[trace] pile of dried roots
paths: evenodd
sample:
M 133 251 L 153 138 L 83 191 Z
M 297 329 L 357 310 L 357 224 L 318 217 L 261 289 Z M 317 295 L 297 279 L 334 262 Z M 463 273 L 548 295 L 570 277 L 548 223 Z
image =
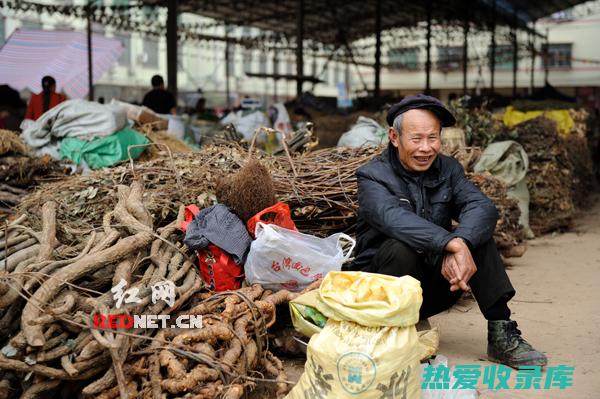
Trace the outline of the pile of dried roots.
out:
M 572 197 L 573 166 L 563 139 L 558 134 L 555 122 L 542 116 L 522 123 L 516 126 L 518 136 L 517 141 L 522 144 L 529 158 L 529 170 L 527 174 L 528 186 L 530 194 L 530 226 L 536 235 L 546 233 L 553 230 L 570 227 L 575 209 Z
M 499 249 L 505 257 L 517 257 L 522 256 L 526 249 L 525 231 L 519 223 L 520 211 L 517 200 L 507 196 L 507 189 L 505 184 L 499 179 L 486 172 L 482 174 L 467 173 L 469 179 L 493 201 L 500 215 L 496 227 L 494 238 Z
M 199 398 L 239 398 L 258 381 L 269 380 L 277 385 L 277 398 L 283 397 L 289 388 L 282 364 L 269 350 L 266 331 L 275 322 L 275 306 L 296 296 L 284 290 L 273 294 L 256 285 L 217 295 L 205 291 L 192 259 L 179 242 L 181 236 L 178 227 L 183 217 L 183 209 L 168 223 L 159 229 L 146 206 L 141 183 L 133 182 L 131 186 L 119 185 L 115 188 L 117 202 L 105 210 L 99 227 L 81 236 L 75 244 L 61 242 L 55 235 L 61 224 L 56 202 L 46 202 L 41 209 L 41 231 L 32 227 L 25 215 L 19 217 L 0 233 L 0 247 L 7 249 L 0 254 L 2 271 L 0 282 L 0 336 L 3 341 L 0 353 L 0 397 L 48 397 L 60 391 L 62 397 L 74 397 L 81 392 L 86 396 L 100 398 L 147 398 L 156 399 L 180 397 Z M 203 315 L 203 329 L 176 328 L 112 330 L 94 327 L 95 315 L 170 315 L 172 321 L 182 315 Z M 153 286 L 164 281 L 174 282 L 176 295 L 172 304 L 153 297 Z M 119 309 L 112 288 L 122 282 L 129 293 L 132 288 L 139 301 L 131 301 L 127 294 Z
M 594 189 L 596 184 L 590 147 L 588 141 L 588 120 L 589 116 L 588 112 L 583 109 L 576 110 L 572 108 L 569 112 L 574 121 L 574 126 L 570 133 L 565 139 L 565 143 L 568 155 L 573 167 L 573 180 L 571 188 L 574 204 L 578 207 L 585 207 L 591 205 L 591 193 Z

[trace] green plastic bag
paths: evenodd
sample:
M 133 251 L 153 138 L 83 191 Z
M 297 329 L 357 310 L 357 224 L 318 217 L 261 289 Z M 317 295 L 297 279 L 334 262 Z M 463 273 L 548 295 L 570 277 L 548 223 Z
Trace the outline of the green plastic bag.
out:
M 86 141 L 75 138 L 65 138 L 60 143 L 60 153 L 62 159 L 69 159 L 78 165 L 83 161 L 92 169 L 97 169 L 112 166 L 117 163 L 128 159 L 128 146 L 133 145 L 148 144 L 150 141 L 142 134 L 130 128 L 125 128 L 109 136 L 95 139 L 91 141 Z M 144 147 L 134 147 L 130 152 L 133 159 L 138 158 L 144 150 Z

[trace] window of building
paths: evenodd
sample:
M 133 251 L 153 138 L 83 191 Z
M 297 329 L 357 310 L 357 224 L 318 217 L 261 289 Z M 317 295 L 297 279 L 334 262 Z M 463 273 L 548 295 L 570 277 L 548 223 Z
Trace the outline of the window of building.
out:
M 242 57 L 243 59 L 243 69 L 244 73 L 252 73 L 253 52 L 253 51 L 249 49 L 245 49 L 244 48 Z
M 120 57 L 118 61 L 119 65 L 130 67 L 131 65 L 131 36 L 123 34 L 118 34 L 120 35 L 116 35 L 116 38 L 121 41 L 123 49 Z
M 184 69 L 184 57 L 183 46 L 181 43 L 178 47 L 177 52 L 177 70 L 179 71 L 183 71 Z
M 273 57 L 273 74 L 277 75 L 278 74 L 280 73 L 279 63 L 279 59 L 276 54 Z
M 235 59 L 236 56 L 235 51 L 235 46 L 231 45 L 229 46 L 228 46 L 226 50 L 228 53 L 228 59 L 229 57 L 228 63 L 228 67 L 230 76 L 238 76 L 236 75 L 235 64 L 236 66 Z
M 266 53 L 262 52 L 261 52 L 259 56 L 259 73 L 264 74 L 268 73 L 267 72 L 267 57 Z
M 439 46 L 437 49 L 438 53 L 437 68 L 442 71 L 448 71 L 459 70 L 462 66 L 463 50 L 463 46 Z
M 158 68 L 159 48 L 157 40 L 148 38 L 143 39 L 143 51 L 142 64 L 147 67 L 154 68 Z
M 543 57 L 543 61 L 544 67 L 562 69 L 567 68 L 571 68 L 572 56 L 572 43 L 550 43 L 547 48 L 545 44 L 543 48 L 543 54 L 548 53 L 547 57 Z
M 495 52 L 495 69 L 513 69 L 513 46 L 510 44 L 502 44 L 500 45 L 496 45 Z M 488 59 L 491 60 L 491 46 L 488 49 Z
M 329 63 L 331 63 L 327 60 L 326 60 L 322 67 L 322 70 L 319 76 L 318 76 L 325 84 L 329 84 Z
M 333 74 L 333 81 L 332 83 L 334 86 L 341 82 L 342 77 L 341 76 L 341 68 L 339 63 L 336 63 L 333 69 L 334 73 Z
M 388 67 L 391 69 L 404 69 L 413 70 L 419 68 L 418 62 L 419 52 L 419 48 L 415 47 L 410 47 L 406 48 L 397 48 L 389 49 L 387 54 L 388 56 Z

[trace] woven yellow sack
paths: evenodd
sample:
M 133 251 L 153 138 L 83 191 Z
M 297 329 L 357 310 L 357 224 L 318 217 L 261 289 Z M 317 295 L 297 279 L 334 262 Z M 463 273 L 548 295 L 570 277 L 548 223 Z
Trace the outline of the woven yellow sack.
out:
M 418 321 L 420 306 L 422 302 L 422 293 L 419 281 L 409 276 L 400 278 L 361 272 L 329 272 L 324 280 L 319 291 L 320 300 L 316 308 L 329 318 L 322 331 L 312 336 L 308 345 L 305 372 L 287 398 L 292 399 L 359 398 L 363 399 L 396 398 L 420 398 L 419 360 L 423 353 L 414 324 Z

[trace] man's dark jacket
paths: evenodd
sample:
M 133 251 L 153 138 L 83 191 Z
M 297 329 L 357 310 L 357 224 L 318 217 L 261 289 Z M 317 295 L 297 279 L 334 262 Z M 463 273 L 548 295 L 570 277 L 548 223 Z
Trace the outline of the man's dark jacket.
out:
M 387 150 L 357 170 L 359 209 L 358 213 L 356 257 L 349 269 L 368 271 L 371 260 L 382 243 L 390 237 L 405 243 L 419 253 L 423 252 L 430 263 L 440 260 L 446 245 L 452 238 L 462 237 L 472 249 L 492 238 L 498 216 L 497 210 L 492 202 L 466 178 L 462 166 L 455 159 L 439 154 L 429 169 L 422 173 L 408 172 L 399 162 L 397 149 L 390 144 Z M 452 218 L 460 224 L 455 230 L 451 231 Z

